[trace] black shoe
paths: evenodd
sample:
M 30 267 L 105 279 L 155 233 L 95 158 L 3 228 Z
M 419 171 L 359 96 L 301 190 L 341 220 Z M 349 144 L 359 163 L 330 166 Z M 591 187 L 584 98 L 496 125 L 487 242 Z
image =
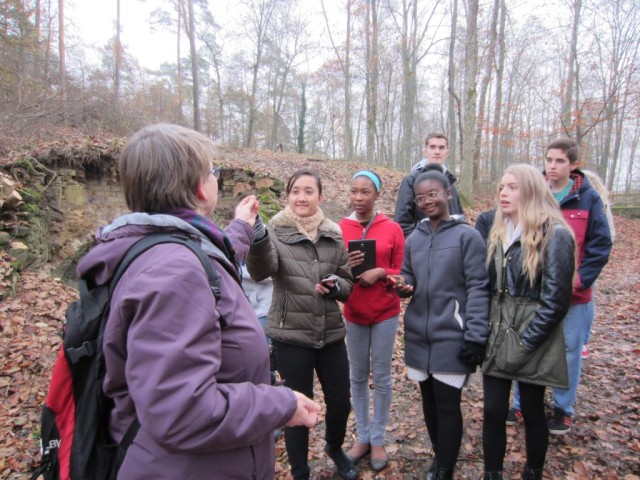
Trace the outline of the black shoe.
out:
M 496 471 L 488 472 L 486 470 L 481 478 L 481 480 L 502 480 L 502 470 L 498 470 L 500 471 Z
M 453 480 L 453 474 L 454 470 L 453 468 L 449 469 L 443 468 L 438 467 L 436 470 L 434 480 Z
M 435 480 L 435 475 L 437 468 L 437 460 L 434 459 L 433 463 L 431 465 L 427 471 L 425 480 Z
M 508 413 L 506 422 L 506 425 L 511 426 L 515 425 L 518 421 L 522 419 L 523 417 L 522 413 L 520 409 L 512 408 L 511 408 Z
M 325 445 L 324 451 L 335 463 L 338 475 L 345 480 L 356 480 L 358 476 L 359 472 L 357 468 L 344 452 L 341 447 L 332 447 L 328 445 Z
M 556 435 L 563 435 L 567 433 L 571 430 L 571 417 L 562 410 L 555 407 L 552 420 L 549 426 L 549 433 Z
M 543 476 L 543 468 L 533 469 L 532 469 L 527 465 L 525 465 L 522 476 L 522 480 L 542 480 Z

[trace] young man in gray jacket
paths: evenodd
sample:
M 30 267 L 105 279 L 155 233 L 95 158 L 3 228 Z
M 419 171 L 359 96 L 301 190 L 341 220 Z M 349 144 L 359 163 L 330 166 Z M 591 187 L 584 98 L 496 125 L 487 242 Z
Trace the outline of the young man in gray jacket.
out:
M 455 184 L 457 178 L 445 167 L 445 162 L 449 154 L 448 139 L 443 133 L 429 133 L 426 137 L 423 149 L 424 158 L 412 167 L 411 172 L 403 179 L 398 192 L 394 221 L 401 225 L 405 238 L 414 230 L 418 222 L 423 219 L 424 215 L 414 202 L 415 195 L 414 188 L 415 181 L 419 175 L 433 168 L 433 164 L 439 164 L 442 168 L 441 173 L 445 174 L 450 185 L 451 195 L 448 204 L 450 215 L 464 215 L 463 210 Z

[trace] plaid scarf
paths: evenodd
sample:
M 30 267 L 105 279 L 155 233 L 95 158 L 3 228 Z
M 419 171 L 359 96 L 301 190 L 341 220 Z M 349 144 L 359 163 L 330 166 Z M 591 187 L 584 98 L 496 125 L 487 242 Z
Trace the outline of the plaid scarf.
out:
M 239 265 L 236 258 L 236 252 L 231 242 L 221 229 L 207 217 L 203 216 L 192 210 L 185 208 L 175 208 L 164 213 L 174 216 L 188 223 L 205 235 L 217 248 L 218 247 L 239 272 Z

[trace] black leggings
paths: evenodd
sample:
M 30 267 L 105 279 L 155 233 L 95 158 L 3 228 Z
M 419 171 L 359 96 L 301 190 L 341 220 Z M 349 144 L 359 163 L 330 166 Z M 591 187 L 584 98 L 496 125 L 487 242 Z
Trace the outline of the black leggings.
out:
M 453 469 L 456 463 L 461 443 L 463 427 L 463 420 L 460 406 L 462 389 L 455 388 L 439 381 L 430 376 L 427 380 L 419 383 L 422 396 L 423 411 L 428 432 L 439 468 Z
M 315 370 L 323 391 L 326 408 L 325 420 L 326 426 L 325 440 L 331 447 L 341 447 L 344 441 L 347 423 L 351 408 L 350 393 L 349 366 L 345 342 L 342 340 L 319 349 L 297 346 L 276 341 L 273 342 L 279 372 L 287 387 L 300 392 L 313 399 L 313 383 Z M 285 444 L 293 478 L 308 478 L 309 470 L 307 461 L 308 453 L 309 431 L 307 427 L 285 427 Z
M 506 447 L 506 420 L 509 408 L 509 398 L 512 380 L 502 379 L 485 375 L 483 379 L 484 399 L 483 445 L 485 472 L 502 470 Z M 521 411 L 524 418 L 527 460 L 528 466 L 533 469 L 543 468 L 548 444 L 549 429 L 544 408 L 544 397 L 545 387 L 519 381 Z

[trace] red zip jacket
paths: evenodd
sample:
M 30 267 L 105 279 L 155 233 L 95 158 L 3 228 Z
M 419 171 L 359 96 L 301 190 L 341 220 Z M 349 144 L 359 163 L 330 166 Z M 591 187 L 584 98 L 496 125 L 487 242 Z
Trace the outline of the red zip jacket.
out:
M 351 322 L 361 325 L 371 325 L 381 322 L 399 314 L 400 310 L 400 299 L 387 280 L 382 280 L 369 287 L 364 287 L 356 281 L 353 286 L 352 292 L 344 305 L 344 317 Z M 404 252 L 404 235 L 399 224 L 390 220 L 384 213 L 378 213 L 370 226 L 365 238 L 376 240 L 376 268 L 384 268 L 387 275 L 400 274 Z M 349 240 L 361 240 L 364 228 L 353 216 L 345 218 L 339 223 L 347 249 Z

